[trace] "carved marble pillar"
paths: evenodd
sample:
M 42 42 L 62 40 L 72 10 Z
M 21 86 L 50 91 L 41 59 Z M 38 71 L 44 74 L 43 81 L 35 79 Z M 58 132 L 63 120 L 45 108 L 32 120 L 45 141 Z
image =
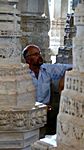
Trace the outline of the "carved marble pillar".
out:
M 84 148 L 84 0 L 80 0 L 80 2 L 75 9 L 74 16 L 75 14 L 75 18 L 74 20 L 77 27 L 77 31 L 76 35 L 73 39 L 73 70 L 71 71 L 66 72 L 65 79 L 65 85 L 61 95 L 60 106 L 57 122 L 57 146 L 58 146 L 57 150 L 83 150 Z
M 21 46 L 20 39 L 21 35 L 20 24 L 20 13 L 16 8 L 14 4 L 14 7 L 8 3 L 8 0 L 0 0 L 0 150 L 6 150 L 4 149 L 11 150 L 30 150 L 31 146 L 31 143 L 35 141 L 39 138 L 39 128 L 45 124 L 46 122 L 46 106 L 44 105 L 40 105 L 36 106 L 35 103 L 35 88 L 33 84 L 32 79 L 28 71 L 28 65 L 22 64 L 21 61 Z
M 54 5 L 53 18 L 51 21 L 51 28 L 50 43 L 50 47 L 53 53 L 53 55 L 56 55 L 58 53 L 58 49 L 59 47 L 64 45 L 64 28 L 66 19 L 66 15 L 68 11 L 68 0 L 54 0 L 54 4 L 52 5 Z
M 48 62 L 50 61 L 49 48 L 48 50 L 49 44 L 49 38 L 48 33 L 50 26 L 50 22 L 48 6 L 48 0 L 20 0 L 19 3 L 18 8 L 21 12 L 21 27 L 23 34 L 23 35 L 21 39 L 22 45 L 24 47 L 28 44 L 32 43 L 36 44 L 41 47 L 43 58 L 44 56 L 44 60 Z

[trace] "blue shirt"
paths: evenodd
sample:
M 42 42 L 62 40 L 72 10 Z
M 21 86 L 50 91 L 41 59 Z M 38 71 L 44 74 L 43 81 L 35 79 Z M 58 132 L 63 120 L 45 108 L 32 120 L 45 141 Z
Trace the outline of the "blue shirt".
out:
M 35 85 L 36 91 L 36 101 L 41 103 L 48 104 L 50 99 L 50 81 L 53 80 L 57 86 L 57 83 L 58 85 L 59 80 L 64 74 L 67 69 L 72 68 L 72 65 L 68 64 L 43 64 L 40 69 L 38 79 L 36 78 L 34 72 L 30 70 L 30 73 L 32 77 L 34 85 Z

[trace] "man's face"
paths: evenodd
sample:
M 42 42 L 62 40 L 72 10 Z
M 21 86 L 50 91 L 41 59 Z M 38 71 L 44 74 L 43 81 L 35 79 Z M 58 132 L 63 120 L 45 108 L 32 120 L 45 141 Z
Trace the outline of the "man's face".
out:
M 38 67 L 42 65 L 43 63 L 43 59 L 38 48 L 34 47 L 32 47 L 32 48 L 28 50 L 28 52 L 26 56 L 26 63 L 28 63 L 30 65 L 34 66 L 38 66 Z

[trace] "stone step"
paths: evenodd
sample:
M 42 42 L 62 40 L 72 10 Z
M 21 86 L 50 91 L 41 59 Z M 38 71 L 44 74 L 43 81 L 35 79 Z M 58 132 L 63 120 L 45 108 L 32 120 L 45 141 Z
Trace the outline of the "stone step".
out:
M 17 132 L 19 131 L 14 132 L 16 131 L 0 131 L 0 150 L 6 150 L 4 149 L 8 150 L 12 150 L 15 149 L 20 150 L 18 149 L 25 150 L 30 150 L 31 144 L 39 139 L 39 129 L 32 129 L 34 130 L 22 131 Z

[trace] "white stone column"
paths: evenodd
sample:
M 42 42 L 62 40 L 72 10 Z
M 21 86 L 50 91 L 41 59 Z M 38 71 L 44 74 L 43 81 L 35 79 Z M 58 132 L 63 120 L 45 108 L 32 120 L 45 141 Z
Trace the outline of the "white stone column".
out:
M 30 150 L 31 148 L 31 143 L 39 139 L 39 128 L 43 126 L 46 122 L 46 106 L 44 105 L 40 105 L 36 106 L 35 103 L 36 92 L 31 76 L 29 72 L 28 73 L 29 69 L 27 64 L 22 64 L 21 61 L 21 46 L 20 39 L 21 35 L 20 24 L 20 12 L 9 3 L 5 0 L 0 0 L 0 150 L 6 150 L 4 149 L 11 150 Z
M 36 44 L 41 48 L 43 57 L 45 61 L 50 62 L 49 47 L 49 39 L 48 32 L 50 28 L 50 19 L 49 15 L 48 0 L 21 0 L 19 1 L 19 5 L 18 7 L 21 12 L 21 28 L 23 32 L 22 43 L 23 47 L 24 47 L 28 44 L 32 43 Z
M 64 45 L 64 28 L 66 19 L 66 15 L 68 11 L 68 0 L 54 0 L 54 4 L 53 19 L 51 21 L 51 32 L 50 43 L 50 47 L 54 55 L 56 55 L 59 47 Z
M 74 21 L 77 28 L 77 32 L 76 35 L 73 40 L 73 67 L 72 71 L 67 71 L 65 75 L 65 80 L 64 89 L 61 94 L 60 105 L 58 117 L 57 122 L 57 150 L 83 150 L 84 148 L 84 0 L 81 0 L 80 2 L 75 9 L 74 16 Z

